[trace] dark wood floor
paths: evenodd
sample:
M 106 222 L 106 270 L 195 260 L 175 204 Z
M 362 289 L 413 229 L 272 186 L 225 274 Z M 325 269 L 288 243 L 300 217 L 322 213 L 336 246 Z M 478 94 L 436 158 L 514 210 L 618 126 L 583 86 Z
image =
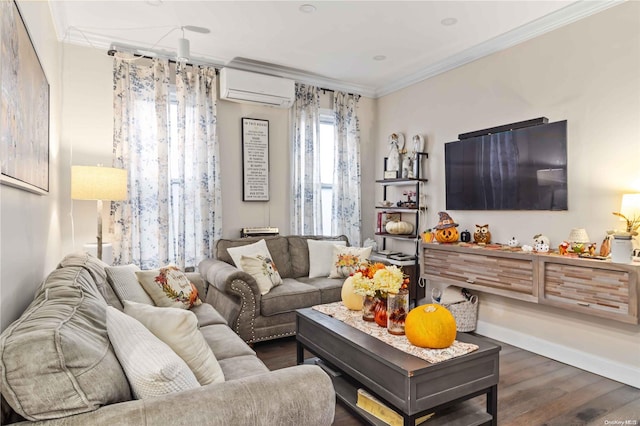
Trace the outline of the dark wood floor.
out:
M 622 384 L 501 342 L 494 342 L 503 346 L 500 355 L 500 380 L 498 388 L 498 422 L 500 426 L 560 426 L 605 425 L 640 426 L 640 389 Z M 258 343 L 254 348 L 258 355 L 269 368 L 273 370 L 295 365 L 295 338 L 288 338 L 273 341 Z M 339 403 L 337 403 L 334 425 L 346 426 L 366 424 Z M 485 401 L 484 396 L 473 399 L 478 405 L 484 407 Z

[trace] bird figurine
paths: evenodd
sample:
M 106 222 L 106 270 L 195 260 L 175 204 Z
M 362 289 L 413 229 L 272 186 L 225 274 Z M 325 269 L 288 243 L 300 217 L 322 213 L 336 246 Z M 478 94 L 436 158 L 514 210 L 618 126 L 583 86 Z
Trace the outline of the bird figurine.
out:
M 491 234 L 488 228 L 489 226 L 488 224 L 482 225 L 476 225 L 476 229 L 473 235 L 475 243 L 484 245 L 490 243 L 491 239 Z

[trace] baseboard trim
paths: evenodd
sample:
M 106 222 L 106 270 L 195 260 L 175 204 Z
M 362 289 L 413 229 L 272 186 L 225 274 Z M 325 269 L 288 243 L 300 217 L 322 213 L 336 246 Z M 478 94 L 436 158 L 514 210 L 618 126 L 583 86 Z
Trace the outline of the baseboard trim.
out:
M 619 363 L 602 357 L 590 354 L 562 345 L 535 337 L 504 327 L 479 320 L 477 324 L 476 333 L 529 351 L 607 378 L 635 387 L 640 389 L 640 379 L 637 368 L 631 365 Z

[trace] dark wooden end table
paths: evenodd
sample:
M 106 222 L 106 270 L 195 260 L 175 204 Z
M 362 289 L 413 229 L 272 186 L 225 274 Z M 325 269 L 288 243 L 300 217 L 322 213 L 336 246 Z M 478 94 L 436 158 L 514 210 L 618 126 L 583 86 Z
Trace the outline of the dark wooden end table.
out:
M 304 349 L 315 355 L 331 374 L 337 396 L 348 406 L 370 422 L 376 424 L 376 419 L 356 406 L 357 388 L 361 387 L 378 397 L 403 416 L 405 426 L 414 425 L 416 419 L 433 412 L 456 410 L 451 406 L 486 393 L 486 411 L 477 412 L 456 423 L 476 425 L 480 424 L 497 425 L 497 388 L 499 377 L 499 352 L 501 347 L 476 336 L 465 333 L 458 333 L 457 340 L 478 345 L 478 350 L 449 360 L 433 364 L 395 348 L 336 319 L 310 308 L 297 310 L 297 363 L 304 363 Z

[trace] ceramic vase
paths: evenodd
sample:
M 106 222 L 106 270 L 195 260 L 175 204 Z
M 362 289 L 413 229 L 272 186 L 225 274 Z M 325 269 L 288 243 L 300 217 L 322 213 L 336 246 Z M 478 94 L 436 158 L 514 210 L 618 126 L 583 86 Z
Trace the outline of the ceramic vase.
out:
M 374 319 L 377 325 L 381 327 L 387 327 L 387 297 L 380 297 L 376 298 L 375 313 Z

